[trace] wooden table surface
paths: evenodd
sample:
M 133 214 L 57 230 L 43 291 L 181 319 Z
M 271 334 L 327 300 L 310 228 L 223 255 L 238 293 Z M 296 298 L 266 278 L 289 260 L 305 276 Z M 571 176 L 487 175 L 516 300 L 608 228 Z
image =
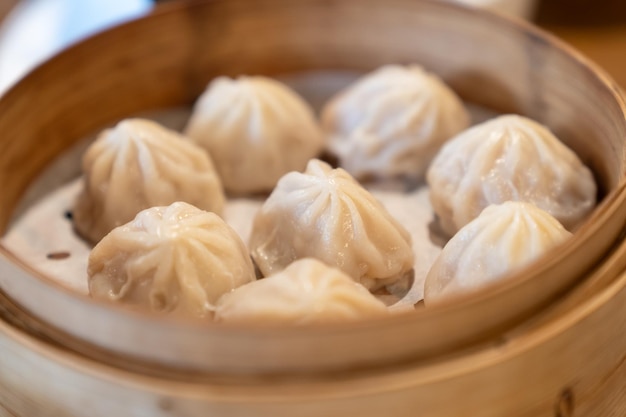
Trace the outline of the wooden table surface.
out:
M 591 27 L 569 26 L 540 25 L 545 29 L 549 31 L 565 41 L 581 52 L 596 63 L 606 71 L 617 81 L 619 85 L 626 89 L 626 25 L 621 26 L 595 26 Z
M 551 32 L 571 45 L 605 69 L 622 87 L 626 89 L 626 1 L 622 0 L 540 0 L 534 22 L 539 26 Z

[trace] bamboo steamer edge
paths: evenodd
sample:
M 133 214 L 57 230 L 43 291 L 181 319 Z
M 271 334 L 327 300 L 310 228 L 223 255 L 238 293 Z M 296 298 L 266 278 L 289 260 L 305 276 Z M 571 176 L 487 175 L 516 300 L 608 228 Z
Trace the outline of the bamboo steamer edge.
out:
M 300 377 L 288 376 L 252 376 L 199 378 L 191 373 L 180 379 L 152 376 L 110 366 L 51 344 L 0 320 L 0 387 L 0 416 L 3 411 L 9 416 L 83 416 L 86 412 L 93 417 L 116 415 L 135 416 L 203 415 L 276 417 L 297 415 L 301 417 L 358 415 L 363 417 L 425 415 L 431 417 L 473 416 L 498 417 L 597 417 L 620 416 L 626 413 L 626 334 L 622 331 L 626 322 L 626 273 L 615 274 L 623 270 L 626 258 L 626 244 L 622 246 L 581 285 L 552 307 L 525 324 L 502 335 L 499 339 L 461 354 L 420 363 L 411 362 L 356 372 L 334 372 Z
M 322 371 L 412 360 L 428 360 L 487 338 L 538 312 L 578 281 L 612 247 L 625 222 L 623 144 L 626 130 L 623 96 L 603 73 L 558 41 L 529 26 L 463 7 L 433 2 L 383 1 L 311 1 L 291 2 L 274 0 L 254 2 L 233 1 L 171 5 L 148 17 L 101 34 L 69 50 L 42 66 L 0 100 L 0 130 L 5 138 L 20 137 L 19 143 L 5 139 L 0 143 L 0 181 L 7 185 L 0 208 L 0 219 L 5 226 L 21 193 L 42 167 L 75 140 L 109 122 L 141 110 L 191 102 L 213 75 L 244 73 L 277 74 L 323 68 L 368 70 L 388 62 L 420 61 L 446 79 L 462 96 L 497 109 L 526 114 L 549 125 L 592 166 L 605 194 L 604 200 L 572 241 L 527 271 L 479 294 L 426 310 L 372 323 L 299 329 L 270 329 L 262 332 L 246 327 L 221 327 L 175 322 L 156 322 L 153 318 L 106 305 L 72 293 L 33 273 L 3 249 L 0 265 L 1 290 L 34 318 L 39 334 L 93 357 L 107 357 L 107 352 L 178 369 L 193 369 L 198 372 L 249 373 Z M 408 45 L 395 41 L 411 36 L 433 40 L 432 44 Z M 516 66 L 503 72 L 493 61 L 505 54 Z M 492 40 L 494 31 L 502 35 L 498 44 L 476 49 L 476 45 Z M 440 46 L 460 44 L 458 53 L 441 55 Z M 362 28 L 379 27 L 375 37 Z M 369 350 L 357 350 L 354 346 L 371 346 Z M 114 48 L 123 40 L 126 49 Z M 268 57 L 286 56 L 282 62 Z M 269 29 L 276 27 L 283 31 L 279 34 Z

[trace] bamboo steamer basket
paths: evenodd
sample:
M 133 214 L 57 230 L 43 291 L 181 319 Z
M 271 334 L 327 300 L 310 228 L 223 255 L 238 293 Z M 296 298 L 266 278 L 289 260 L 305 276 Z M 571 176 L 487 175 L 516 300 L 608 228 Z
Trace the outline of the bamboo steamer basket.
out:
M 169 4 L 147 17 L 113 29 L 74 46 L 41 66 L 0 99 L 0 226 L 4 232 L 25 189 L 56 155 L 105 125 L 143 110 L 191 104 L 213 76 L 247 73 L 276 76 L 320 69 L 368 71 L 389 62 L 417 62 L 438 73 L 465 99 L 498 111 L 524 114 L 550 126 L 593 169 L 602 199 L 594 213 L 568 242 L 529 268 L 481 291 L 433 307 L 370 322 L 300 328 L 233 326 L 167 320 L 104 304 L 68 290 L 25 265 L 5 248 L 0 247 L 0 383 L 0 410 L 10 415 L 82 415 L 86 404 L 91 404 L 90 415 L 226 415 L 230 416 L 413 415 L 418 411 L 430 416 L 569 416 L 571 406 L 597 416 L 624 409 L 619 398 L 626 338 L 620 334 L 624 314 L 623 263 L 618 246 L 626 216 L 624 173 L 625 103 L 620 91 L 604 73 L 559 41 L 526 24 L 476 10 L 442 2 L 399 0 L 227 0 Z

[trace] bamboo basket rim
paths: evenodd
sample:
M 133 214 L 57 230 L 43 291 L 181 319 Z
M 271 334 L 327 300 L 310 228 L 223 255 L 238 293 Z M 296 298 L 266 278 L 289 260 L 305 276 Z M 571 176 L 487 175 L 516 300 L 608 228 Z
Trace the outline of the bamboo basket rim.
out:
M 605 287 L 580 303 L 573 305 L 526 331 L 521 331 L 506 340 L 506 346 L 492 343 L 454 357 L 424 362 L 410 362 L 381 366 L 370 369 L 365 373 L 331 372 L 299 379 L 273 377 L 271 383 L 250 375 L 235 375 L 225 385 L 223 380 L 172 379 L 159 375 L 144 374 L 103 363 L 77 352 L 53 345 L 26 330 L 12 325 L 0 317 L 0 334 L 4 333 L 30 351 L 59 365 L 113 383 L 131 387 L 143 388 L 151 392 L 181 398 L 203 398 L 215 403 L 233 403 L 252 400 L 266 402 L 296 402 L 318 398 L 335 399 L 378 394 L 382 392 L 391 392 L 454 379 L 486 368 L 498 366 L 524 354 L 567 332 L 573 327 L 607 306 L 621 292 L 626 291 L 626 270 L 622 269 L 620 273 Z M 626 255 L 626 244 L 622 244 L 611 259 Z M 276 393 L 274 383 L 293 391 Z M 213 385 L 220 389 L 214 391 L 208 388 Z M 240 391 L 245 386 L 245 393 Z

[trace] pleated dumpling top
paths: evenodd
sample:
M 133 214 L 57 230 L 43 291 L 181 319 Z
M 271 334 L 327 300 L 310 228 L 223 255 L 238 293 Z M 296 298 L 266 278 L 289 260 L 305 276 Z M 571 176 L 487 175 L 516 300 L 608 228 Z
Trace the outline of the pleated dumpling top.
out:
M 341 168 L 334 169 L 321 160 L 311 160 L 304 173 L 292 172 L 283 177 L 255 217 L 250 242 L 252 256 L 262 273 L 267 276 L 282 270 L 295 260 L 306 257 L 316 258 L 331 266 L 337 267 L 368 288 L 375 288 L 397 280 L 413 268 L 413 255 L 410 235 L 370 193 Z
M 527 265 L 572 235 L 553 216 L 530 203 L 510 201 L 502 204 L 489 206 L 475 219 L 463 227 L 447 243 L 429 271 L 425 283 L 425 303 L 454 294 L 479 288 L 490 282 L 503 278 L 507 274 Z
M 569 230 L 573 230 L 595 207 L 597 190 L 592 172 L 582 162 L 575 153 L 555 137 L 549 129 L 531 119 L 515 115 L 504 115 L 475 126 L 461 133 L 444 145 L 429 168 L 427 182 L 430 188 L 430 199 L 443 230 L 450 236 L 481 213 L 484 208 L 491 204 L 499 204 L 509 200 L 529 202 L 550 213 Z
M 290 171 L 304 169 L 308 161 L 320 153 L 324 145 L 324 138 L 310 106 L 290 88 L 276 80 L 260 76 L 242 76 L 235 79 L 220 77 L 214 79 L 196 102 L 185 132 L 194 142 L 207 150 L 212 156 L 225 188 L 229 193 L 246 194 L 271 191 L 280 177 Z
M 240 287 L 224 295 L 218 302 L 215 319 L 221 322 L 246 322 L 259 324 L 285 323 L 298 325 L 302 324 L 347 321 L 385 315 L 388 311 L 385 305 L 361 285 L 337 268 L 332 268 L 317 260 L 308 257 L 294 262 L 281 272 Z
M 75 229 L 85 238 L 96 243 L 114 228 L 130 221 L 142 210 L 156 206 L 164 206 L 179 201 L 184 201 L 205 210 L 221 214 L 225 202 L 225 198 L 221 183 L 210 156 L 203 150 L 187 140 L 183 136 L 152 121 L 141 119 L 127 119 L 117 124 L 114 128 L 105 130 L 87 150 L 83 157 L 82 166 L 84 175 L 83 188 L 76 201 L 73 212 Z
M 116 228 L 98 243 L 90 253 L 88 266 L 89 288 L 91 297 L 125 303 L 155 312 L 164 312 L 197 317 L 210 317 L 219 298 L 225 293 L 256 278 L 252 263 L 244 243 L 232 228 L 214 213 L 204 211 L 183 202 L 177 202 L 168 206 L 151 208 L 140 212 L 132 222 Z
M 416 65 L 404 66 L 390 64 L 364 76 L 332 98 L 322 111 L 322 125 L 328 137 L 329 151 L 338 157 L 340 166 L 360 180 L 371 178 L 404 178 L 412 180 L 421 180 L 434 155 L 447 140 L 469 126 L 470 118 L 460 98 L 437 76 Z

